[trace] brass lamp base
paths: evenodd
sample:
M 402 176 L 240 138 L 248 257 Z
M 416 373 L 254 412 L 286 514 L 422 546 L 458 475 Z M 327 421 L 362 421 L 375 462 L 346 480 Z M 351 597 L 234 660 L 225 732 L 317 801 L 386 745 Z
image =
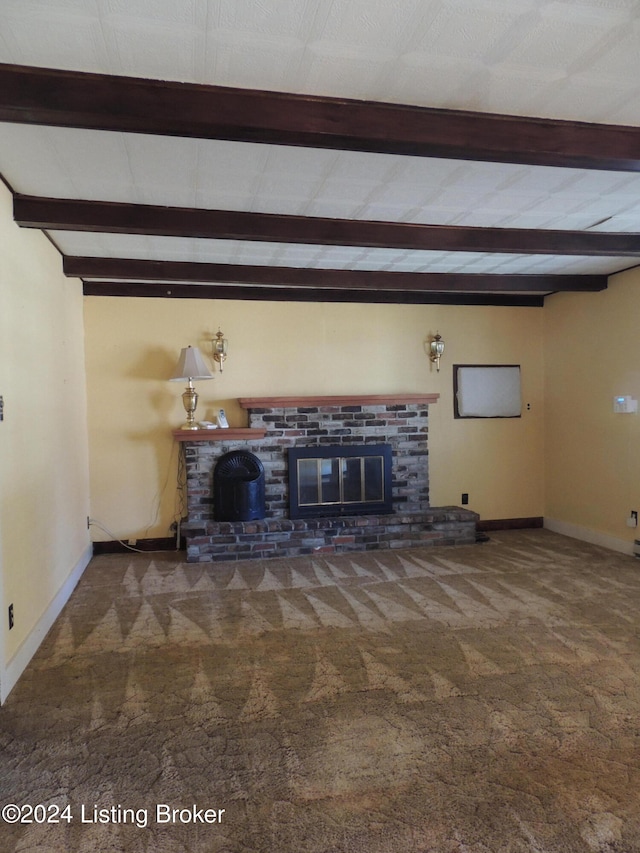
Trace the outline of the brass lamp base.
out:
M 198 399 L 198 395 L 190 379 L 189 384 L 182 395 L 183 404 L 187 414 L 187 420 L 181 427 L 181 429 L 198 429 L 198 426 L 195 421 L 195 411 L 197 407 Z

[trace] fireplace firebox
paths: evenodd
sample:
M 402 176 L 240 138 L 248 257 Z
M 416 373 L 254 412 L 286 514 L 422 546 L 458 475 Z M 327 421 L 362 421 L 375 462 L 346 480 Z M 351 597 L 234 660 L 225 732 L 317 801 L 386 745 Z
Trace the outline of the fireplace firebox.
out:
M 364 514 L 388 514 L 392 512 L 392 447 L 387 444 L 374 445 L 309 447 L 304 448 L 294 447 L 288 449 L 289 473 L 289 514 L 291 519 Z

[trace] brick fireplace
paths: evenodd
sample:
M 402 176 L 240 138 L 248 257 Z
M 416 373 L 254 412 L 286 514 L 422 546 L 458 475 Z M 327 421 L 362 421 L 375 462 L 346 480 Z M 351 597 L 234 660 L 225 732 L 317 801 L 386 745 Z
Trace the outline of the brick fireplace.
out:
M 191 562 L 293 556 L 304 554 L 474 543 L 477 514 L 457 507 L 431 507 L 429 503 L 428 457 L 428 406 L 437 402 L 437 394 L 383 396 L 244 398 L 239 402 L 248 413 L 249 426 L 245 429 L 174 431 L 174 436 L 182 443 L 186 473 L 187 520 L 182 527 L 187 547 L 187 560 Z M 289 518 L 289 493 L 288 448 L 295 447 L 363 446 L 389 444 L 392 451 L 391 514 L 325 516 Z M 248 449 L 260 459 L 265 471 L 265 519 L 229 522 L 216 521 L 212 486 L 215 463 L 224 454 L 237 449 Z

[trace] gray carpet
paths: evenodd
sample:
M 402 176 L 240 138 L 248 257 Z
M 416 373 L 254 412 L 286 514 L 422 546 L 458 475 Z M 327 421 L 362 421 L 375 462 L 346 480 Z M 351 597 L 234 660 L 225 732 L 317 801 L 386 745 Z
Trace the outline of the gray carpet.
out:
M 0 850 L 27 853 L 110 851 L 169 853 L 502 853 L 630 853 L 640 850 L 640 641 L 640 561 L 543 531 L 497 533 L 484 545 L 246 563 L 186 565 L 175 555 L 104 555 L 93 560 L 53 631 L 0 712 L 1 803 L 44 805 L 32 817 L 60 822 L 0 824 Z

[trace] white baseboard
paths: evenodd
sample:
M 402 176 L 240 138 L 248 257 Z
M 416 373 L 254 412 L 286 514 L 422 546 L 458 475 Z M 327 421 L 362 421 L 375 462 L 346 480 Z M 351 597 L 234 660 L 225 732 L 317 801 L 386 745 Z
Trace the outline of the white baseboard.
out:
M 37 623 L 3 670 L 0 677 L 0 704 L 4 703 L 6 699 L 38 649 L 47 633 L 51 628 L 69 599 L 78 582 L 92 557 L 92 545 L 90 544 L 85 550 L 73 568 L 65 582 Z
M 563 535 L 593 544 L 601 546 L 614 551 L 633 556 L 633 543 L 595 530 L 578 525 L 545 517 L 544 520 L 544 528 Z

